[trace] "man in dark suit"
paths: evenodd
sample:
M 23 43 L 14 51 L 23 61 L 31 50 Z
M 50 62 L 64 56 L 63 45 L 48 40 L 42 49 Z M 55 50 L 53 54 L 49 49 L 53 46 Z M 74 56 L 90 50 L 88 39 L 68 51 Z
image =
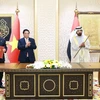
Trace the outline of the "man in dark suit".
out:
M 34 63 L 35 59 L 34 51 L 33 50 L 37 48 L 36 43 L 35 45 L 35 40 L 34 39 L 29 37 L 30 31 L 28 29 L 24 29 L 23 32 L 24 37 L 19 40 L 18 43 L 18 49 L 20 50 L 19 59 L 20 63 Z
M 2 33 L 1 29 L 0 31 L 0 46 L 3 46 L 4 47 L 3 52 L 4 53 L 6 53 L 7 49 L 6 43 L 5 39 L 4 39 L 1 37 Z M 2 82 L 3 72 L 0 72 L 0 88 L 4 88 L 2 84 Z M 5 61 L 5 57 L 3 53 L 3 58 L 0 58 L 0 63 L 4 63 Z

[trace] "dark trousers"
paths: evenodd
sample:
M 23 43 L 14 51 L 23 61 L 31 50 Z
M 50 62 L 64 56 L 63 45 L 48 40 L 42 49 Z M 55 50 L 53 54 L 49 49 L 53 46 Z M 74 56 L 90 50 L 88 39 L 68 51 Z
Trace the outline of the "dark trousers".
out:
M 27 57 L 25 62 L 28 63 L 30 63 L 29 57 Z
M 0 72 L 0 86 L 2 86 L 2 82 L 3 72 Z M 0 63 L 4 63 L 4 60 L 0 59 Z
M 26 57 L 25 62 L 19 62 L 22 63 L 33 63 L 35 62 L 31 62 L 29 58 L 30 57 Z

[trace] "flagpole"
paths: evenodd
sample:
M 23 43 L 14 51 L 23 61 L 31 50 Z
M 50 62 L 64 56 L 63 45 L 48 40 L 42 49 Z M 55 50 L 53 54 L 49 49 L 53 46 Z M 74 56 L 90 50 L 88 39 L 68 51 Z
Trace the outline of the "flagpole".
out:
M 17 3 L 17 7 L 15 13 L 16 11 L 16 14 L 17 16 L 20 11 L 18 7 L 18 1 Z
M 77 17 L 78 17 L 78 13 L 79 13 L 77 9 L 77 1 L 76 4 L 74 12 Z

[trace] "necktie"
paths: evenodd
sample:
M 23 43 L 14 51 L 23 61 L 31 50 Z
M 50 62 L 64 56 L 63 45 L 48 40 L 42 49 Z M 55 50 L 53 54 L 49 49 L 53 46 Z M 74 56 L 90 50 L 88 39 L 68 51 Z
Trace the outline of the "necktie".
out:
M 25 38 L 26 43 L 29 42 L 28 38 Z M 26 56 L 29 57 L 28 51 Z

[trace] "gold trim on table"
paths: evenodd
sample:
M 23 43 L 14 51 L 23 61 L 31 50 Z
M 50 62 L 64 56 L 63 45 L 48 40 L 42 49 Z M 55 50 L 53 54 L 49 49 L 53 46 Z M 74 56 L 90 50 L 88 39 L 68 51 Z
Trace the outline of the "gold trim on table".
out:
M 28 81 L 21 81 L 20 84 L 20 90 L 25 90 L 23 91 L 29 90 L 29 88 L 30 86 Z M 22 84 L 27 84 L 27 87 L 25 88 L 24 89 Z
M 70 91 L 71 90 L 77 90 L 79 88 L 79 84 L 78 81 L 72 80 L 74 81 L 70 81 L 69 84 Z M 71 84 L 73 83 L 76 83 L 77 85 L 77 87 L 73 88 Z
M 92 92 L 93 88 L 93 83 L 92 85 L 93 81 L 93 74 L 89 74 L 88 77 L 88 95 L 90 98 L 93 94 L 93 90 Z
M 41 97 L 60 97 L 60 78 L 60 74 L 39 74 L 38 77 L 38 96 Z M 53 76 L 51 77 L 56 76 L 58 76 L 59 78 L 58 82 L 59 80 L 59 94 L 57 95 L 41 95 L 40 92 L 40 77 L 42 76 Z M 50 79 L 45 80 L 43 84 L 43 89 L 44 87 L 44 83 L 48 81 L 48 80 L 53 82 L 54 86 L 53 89 L 48 91 L 46 88 L 47 93 L 48 92 L 51 92 L 55 89 L 57 85 L 56 86 L 55 81 L 49 78 Z M 45 89 L 44 88 L 44 90 L 45 90 Z
M 14 94 L 13 92 L 14 97 L 35 97 L 36 95 L 36 75 L 34 74 L 13 74 L 13 83 L 14 89 L 13 87 Z M 15 76 L 26 76 L 24 75 L 29 76 L 33 76 L 34 78 L 34 91 L 33 89 L 34 93 L 33 95 L 16 95 L 15 90 L 16 90 L 15 87 Z M 22 82 L 20 83 L 25 82 L 28 84 L 28 82 L 24 80 L 25 81 L 20 81 Z M 26 90 L 29 88 L 29 84 L 27 88 L 27 89 L 24 89 L 24 92 Z M 23 90 L 23 88 L 20 89 Z
M 63 74 L 63 96 L 66 97 L 72 96 L 73 97 L 78 97 L 76 96 L 80 97 L 85 96 L 85 74 Z M 70 76 L 70 75 L 77 76 L 75 75 L 79 76 L 82 75 L 83 77 L 83 94 L 81 95 L 77 94 L 79 95 L 65 95 L 64 90 L 65 86 L 64 77 L 65 75 Z M 69 81 L 69 85 L 70 87 L 70 83 Z M 76 82 L 75 79 L 74 81 Z M 79 88 L 74 88 L 77 89 Z M 73 82 L 73 81 L 72 80 L 72 82 Z M 78 83 L 77 82 L 77 84 L 78 84 Z M 71 89 L 72 91 L 72 88 Z
M 6 97 L 10 97 L 10 74 L 6 74 L 6 78 L 5 76 L 6 80 L 6 85 L 5 83 L 6 87 Z

